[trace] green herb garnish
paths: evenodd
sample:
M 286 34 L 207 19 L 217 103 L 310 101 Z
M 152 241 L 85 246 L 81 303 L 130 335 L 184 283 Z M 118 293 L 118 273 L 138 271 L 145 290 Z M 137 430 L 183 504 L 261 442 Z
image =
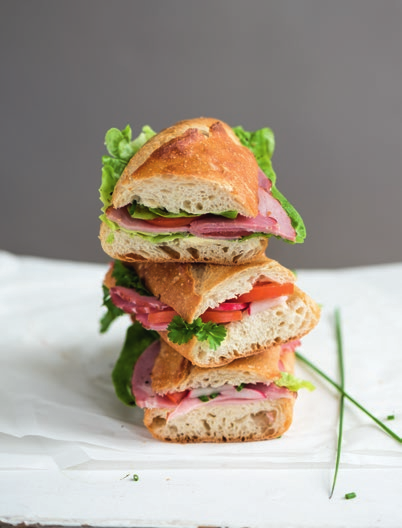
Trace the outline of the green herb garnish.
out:
M 204 323 L 199 317 L 191 323 L 188 323 L 179 316 L 174 316 L 167 329 L 168 331 L 168 337 L 173 343 L 180 344 L 188 343 L 194 335 L 199 341 L 207 341 L 211 349 L 216 350 L 225 338 L 227 334 L 226 327 L 212 322 Z
M 214 399 L 220 395 L 220 393 L 219 392 L 213 393 L 212 393 L 208 395 L 202 395 L 197 398 L 203 402 L 207 402 L 213 399 Z
M 388 415 L 387 418 L 388 421 L 394 420 L 395 419 L 395 415 Z
M 355 492 L 349 492 L 351 493 L 346 493 L 345 495 L 345 499 L 349 500 L 352 499 L 356 498 L 356 496 L 357 496 Z
M 139 478 L 138 474 L 133 474 L 133 481 L 137 482 L 139 479 Z
M 329 498 L 332 498 L 336 483 L 340 461 L 342 441 L 343 429 L 344 403 L 344 373 L 343 350 L 343 343 L 341 330 L 340 309 L 335 309 L 335 324 L 337 347 L 338 360 L 339 364 L 340 384 L 342 391 L 339 404 L 339 417 L 338 432 L 337 451 L 335 465 L 335 469 L 332 486 Z
M 235 387 L 236 391 L 240 392 L 242 389 L 243 391 L 243 389 L 245 385 L 246 384 L 242 383 L 241 384 Z

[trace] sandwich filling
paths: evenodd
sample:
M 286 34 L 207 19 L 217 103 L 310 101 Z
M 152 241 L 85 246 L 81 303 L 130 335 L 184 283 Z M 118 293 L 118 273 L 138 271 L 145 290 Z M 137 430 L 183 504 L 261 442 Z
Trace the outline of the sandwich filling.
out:
M 285 303 L 294 290 L 294 283 L 279 284 L 272 282 L 257 282 L 251 291 L 233 299 L 223 302 L 216 307 L 207 309 L 200 317 L 203 323 L 213 322 L 219 324 L 223 324 L 242 320 L 245 315 L 251 316 Z M 167 330 L 174 317 L 179 316 L 172 308 L 155 297 L 142 295 L 135 290 L 121 286 L 114 286 L 109 289 L 111 300 L 116 307 L 131 315 L 147 329 L 158 331 L 163 331 Z
M 143 212 L 135 214 L 138 207 L 127 206 L 116 209 L 110 205 L 106 210 L 106 217 L 108 225 L 113 229 L 120 228 L 132 234 L 149 236 L 176 235 L 180 237 L 187 236 L 195 236 L 203 238 L 213 238 L 229 240 L 245 239 L 256 234 L 277 236 L 292 242 L 296 241 L 296 232 L 289 217 L 278 200 L 273 197 L 271 193 L 272 182 L 266 178 L 260 168 L 258 193 L 259 203 L 259 214 L 254 218 L 249 218 L 233 212 L 225 212 L 220 216 L 210 214 L 198 216 L 185 214 L 180 217 L 171 217 L 169 213 L 165 217 L 152 214 L 153 218 L 147 219 L 148 215 Z M 233 218 L 224 216 L 233 216 Z

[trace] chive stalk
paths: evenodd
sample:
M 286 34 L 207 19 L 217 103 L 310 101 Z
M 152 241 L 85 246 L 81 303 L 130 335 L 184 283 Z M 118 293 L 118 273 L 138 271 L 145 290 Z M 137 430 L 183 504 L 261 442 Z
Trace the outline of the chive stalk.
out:
M 318 367 L 311 362 L 301 354 L 296 351 L 296 357 L 305 364 L 318 374 L 323 378 L 335 388 L 344 395 L 344 397 L 352 403 L 370 418 L 382 429 L 390 436 L 398 442 L 402 444 L 402 438 L 398 434 L 393 431 L 381 421 L 377 418 L 369 411 L 345 391 L 341 387 L 341 386 L 334 381 Z
M 338 430 L 337 451 L 335 464 L 335 468 L 332 485 L 329 497 L 331 499 L 333 495 L 336 483 L 339 467 L 341 453 L 343 430 L 344 402 L 344 386 L 345 382 L 343 354 L 343 344 L 341 328 L 340 311 L 337 307 L 335 311 L 335 328 L 337 347 L 337 351 L 339 366 L 340 386 L 342 390 L 339 403 L 339 417 Z
M 355 492 L 349 492 L 351 493 L 346 493 L 345 495 L 345 499 L 349 500 L 352 499 L 356 498 L 356 496 L 357 496 Z

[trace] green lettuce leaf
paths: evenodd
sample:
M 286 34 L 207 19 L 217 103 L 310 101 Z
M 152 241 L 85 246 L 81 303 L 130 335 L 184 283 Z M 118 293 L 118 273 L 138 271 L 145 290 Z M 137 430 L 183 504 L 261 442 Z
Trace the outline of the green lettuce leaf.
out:
M 140 295 L 149 296 L 154 296 L 143 284 L 135 269 L 127 266 L 121 261 L 115 260 L 113 265 L 112 276 L 115 280 L 116 286 L 120 286 L 133 289 L 137 291 Z
M 276 175 L 273 169 L 271 161 L 275 146 L 275 141 L 273 132 L 270 128 L 265 128 L 252 132 L 246 131 L 240 126 L 232 128 L 234 131 L 241 143 L 252 151 L 256 158 L 258 165 L 272 183 L 271 194 L 279 201 L 291 220 L 292 225 L 296 233 L 295 243 L 302 243 L 306 236 L 306 231 L 304 223 L 300 215 L 297 211 L 280 192 L 276 186 Z M 283 239 L 287 242 L 292 243 L 294 242 Z
M 141 133 L 135 140 L 131 141 L 132 133 L 131 128 L 128 124 L 123 130 L 112 128 L 108 130 L 105 136 L 105 144 L 110 156 L 102 156 L 102 180 L 100 190 L 100 199 L 103 204 L 102 210 L 104 213 L 110 205 L 114 188 L 124 169 L 131 158 L 155 133 L 149 126 L 144 126 Z
M 281 378 L 275 381 L 275 384 L 280 387 L 285 387 L 291 391 L 297 392 L 299 390 L 304 388 L 310 391 L 315 390 L 315 387 L 311 382 L 297 378 L 293 374 L 286 372 L 281 372 Z
M 116 394 L 121 401 L 128 405 L 135 405 L 135 399 L 132 393 L 131 382 L 135 364 L 140 356 L 149 345 L 159 338 L 157 333 L 143 328 L 137 321 L 127 329 L 125 341 L 119 357 L 112 372 L 112 378 Z
M 109 328 L 113 321 L 125 313 L 124 311 L 114 305 L 111 299 L 110 293 L 108 288 L 104 285 L 102 285 L 103 293 L 103 301 L 102 305 L 106 307 L 106 313 L 102 317 L 100 321 L 100 332 L 105 333 Z
M 160 217 L 167 218 L 190 218 L 199 216 L 199 215 L 186 212 L 182 210 L 178 213 L 173 213 L 161 208 L 149 208 L 143 205 L 133 201 L 129 209 L 129 214 L 134 218 L 138 219 L 149 220 Z M 237 217 L 238 213 L 237 211 L 226 211 L 219 213 L 214 213 L 218 216 L 222 216 L 233 219 Z

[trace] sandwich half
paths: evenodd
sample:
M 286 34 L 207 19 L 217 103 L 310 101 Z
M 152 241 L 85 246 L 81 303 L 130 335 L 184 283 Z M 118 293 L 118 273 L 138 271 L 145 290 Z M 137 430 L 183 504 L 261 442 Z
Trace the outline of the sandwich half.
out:
M 202 442 L 239 442 L 264 440 L 276 438 L 284 434 L 291 424 L 295 399 L 300 388 L 314 389 L 310 382 L 297 379 L 293 374 L 294 360 L 294 349 L 299 343 L 273 347 L 256 356 L 237 360 L 226 366 L 205 369 L 193 365 L 169 346 L 136 323 L 128 329 L 123 350 L 112 374 L 117 395 L 126 403 L 144 408 L 144 424 L 155 438 L 169 442 L 189 443 Z
M 102 328 L 104 332 L 115 317 L 127 313 L 146 328 L 158 332 L 161 338 L 192 363 L 204 368 L 221 366 L 236 359 L 256 354 L 267 348 L 299 339 L 312 330 L 319 320 L 320 308 L 310 297 L 296 286 L 294 274 L 274 260 L 263 257 L 253 263 L 236 266 L 223 266 L 207 264 L 137 263 L 130 264 L 114 261 L 104 280 L 104 303 L 108 310 L 102 319 Z
M 101 220 L 100 238 L 103 249 L 112 258 L 129 262 L 145 261 L 162 262 L 206 262 L 231 265 L 249 262 L 265 252 L 269 237 L 275 236 L 292 243 L 304 241 L 305 227 L 299 214 L 276 188 L 276 177 L 270 161 L 274 147 L 273 132 L 267 128 L 254 132 L 246 132 L 240 127 L 232 128 L 222 121 L 212 118 L 198 118 L 181 121 L 157 134 L 145 126 L 139 137 L 131 142 L 131 128 L 108 130 L 105 140 L 110 156 L 104 156 L 100 194 L 103 204 Z

